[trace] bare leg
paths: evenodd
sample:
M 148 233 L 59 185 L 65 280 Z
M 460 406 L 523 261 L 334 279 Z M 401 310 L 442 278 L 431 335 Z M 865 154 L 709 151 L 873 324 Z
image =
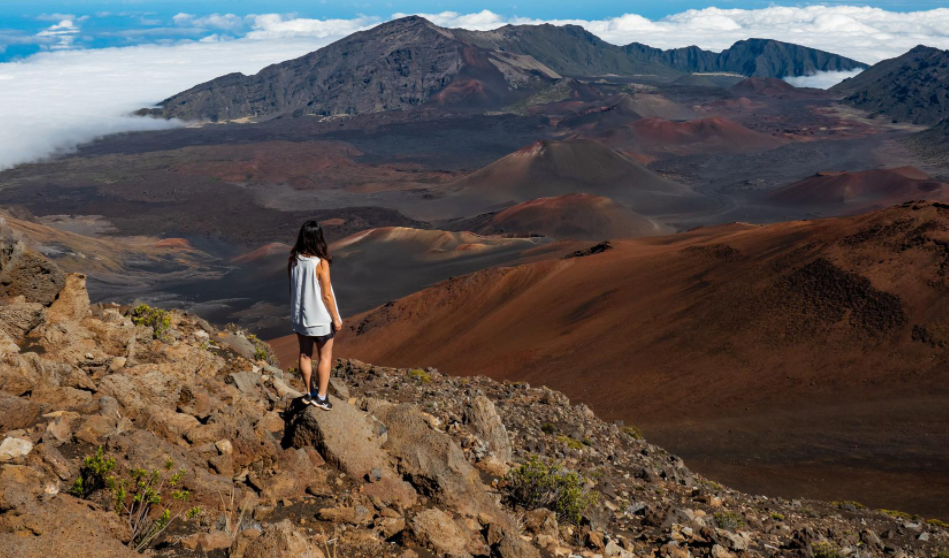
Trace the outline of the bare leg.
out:
M 309 337 L 297 334 L 299 346 L 299 368 L 302 374 L 307 394 L 311 393 L 312 359 L 314 344 L 313 339 Z
M 317 373 L 319 390 L 318 393 L 321 398 L 325 398 L 327 394 L 330 377 L 333 347 L 333 339 L 329 339 L 323 343 L 318 343 L 317 346 L 319 357 Z

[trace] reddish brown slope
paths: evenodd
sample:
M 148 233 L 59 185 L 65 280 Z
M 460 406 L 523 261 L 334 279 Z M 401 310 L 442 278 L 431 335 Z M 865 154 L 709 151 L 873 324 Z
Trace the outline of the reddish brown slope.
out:
M 833 214 L 854 213 L 889 206 L 911 200 L 926 199 L 949 201 L 949 184 L 936 181 L 921 171 L 912 167 L 891 168 L 856 172 L 824 172 L 781 188 L 768 195 L 767 199 L 770 203 L 787 207 L 797 207 L 823 211 Z
M 602 135 L 603 141 L 609 145 L 624 149 L 629 149 L 644 153 L 671 153 L 680 155 L 704 153 L 744 153 L 773 149 L 788 142 L 784 139 L 771 136 L 751 130 L 731 120 L 721 117 L 711 117 L 683 122 L 670 121 L 659 118 L 644 118 L 624 127 L 613 130 Z
M 337 345 L 341 354 L 385 365 L 426 364 L 457 374 L 480 374 L 550 385 L 586 402 L 603 415 L 644 424 L 647 433 L 729 481 L 770 493 L 863 499 L 875 505 L 934 510 L 949 499 L 949 481 L 942 472 L 949 463 L 949 352 L 949 251 L 949 208 L 940 204 L 920 204 L 855 217 L 757 227 L 733 225 L 655 239 L 618 242 L 615 249 L 596 256 L 484 271 L 451 280 L 350 320 Z M 929 485 L 927 490 L 884 493 L 878 486 L 901 479 Z
M 481 216 L 455 224 L 452 228 L 456 230 L 468 230 L 480 234 L 515 236 L 541 235 L 559 239 L 575 239 L 598 240 L 613 238 L 630 238 L 672 233 L 671 228 L 640 215 L 608 198 L 586 194 L 568 194 L 563 196 L 537 199 L 521 203 L 496 213 Z
M 690 188 L 659 176 L 632 159 L 597 142 L 585 140 L 541 141 L 513 153 L 445 187 L 446 197 L 432 203 L 428 210 L 440 209 L 441 215 L 468 216 L 484 210 L 497 208 L 542 197 L 551 197 L 574 193 L 586 193 L 611 198 L 644 215 L 674 214 L 705 210 L 716 207 L 719 202 L 695 192 Z

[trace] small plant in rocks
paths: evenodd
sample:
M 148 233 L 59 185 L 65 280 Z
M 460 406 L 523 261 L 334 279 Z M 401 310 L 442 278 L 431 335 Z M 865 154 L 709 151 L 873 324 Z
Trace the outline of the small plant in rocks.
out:
M 509 472 L 505 480 L 507 495 L 511 503 L 529 509 L 547 508 L 555 512 L 560 520 L 579 525 L 586 510 L 598 500 L 598 494 L 585 488 L 587 480 L 579 473 L 567 470 L 557 463 L 546 463 L 536 456 L 531 456 L 527 462 Z
M 111 477 L 110 474 L 116 465 L 115 459 L 110 457 L 106 457 L 103 448 L 99 447 L 94 455 L 85 457 L 78 476 L 70 490 L 70 494 L 80 498 L 87 498 L 96 491 L 106 488 Z
M 841 554 L 840 548 L 832 542 L 825 541 L 814 542 L 811 546 L 812 552 L 814 558 L 840 558 Z
M 152 327 L 153 333 L 153 338 L 159 340 L 165 341 L 167 338 L 167 334 L 171 326 L 171 320 L 169 312 L 161 309 L 152 307 L 146 304 L 140 304 L 133 309 L 131 313 L 131 318 L 133 323 L 138 326 Z
M 626 434 L 630 437 L 636 440 L 641 440 L 644 438 L 642 432 L 638 428 L 634 426 L 629 425 L 621 427 L 621 431 Z
M 70 492 L 77 497 L 87 498 L 99 490 L 108 489 L 112 511 L 129 524 L 131 536 L 127 546 L 139 552 L 148 549 L 169 526 L 180 518 L 193 519 L 201 513 L 200 508 L 187 506 L 191 494 L 180 485 L 187 471 L 183 468 L 174 471 L 174 462 L 169 459 L 163 467 L 149 471 L 141 468 L 130 469 L 125 477 L 112 474 L 116 467 L 116 460 L 105 455 L 103 448 L 99 447 L 94 455 L 86 457 L 79 476 Z
M 427 384 L 431 383 L 432 379 L 430 375 L 425 371 L 421 369 L 416 368 L 408 371 L 408 376 L 412 378 L 418 382 Z
M 746 524 L 744 518 L 736 512 L 724 511 L 715 513 L 713 517 L 717 525 L 722 529 L 735 530 L 743 528 Z

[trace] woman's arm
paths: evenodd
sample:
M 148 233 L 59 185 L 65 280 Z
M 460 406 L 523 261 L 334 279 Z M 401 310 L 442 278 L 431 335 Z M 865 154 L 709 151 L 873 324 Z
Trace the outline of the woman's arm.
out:
M 331 285 L 329 265 L 322 259 L 318 264 L 316 269 L 317 277 L 321 287 L 323 301 L 333 318 L 333 326 L 336 331 L 340 331 L 342 327 L 342 321 L 339 315 Z

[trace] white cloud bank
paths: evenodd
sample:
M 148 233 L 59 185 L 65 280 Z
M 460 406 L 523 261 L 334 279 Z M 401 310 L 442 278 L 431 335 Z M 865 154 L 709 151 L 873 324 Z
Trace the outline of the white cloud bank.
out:
M 326 35 L 273 40 L 192 41 L 169 46 L 152 45 L 88 50 L 67 50 L 37 54 L 24 61 L 0 64 L 0 170 L 67 152 L 79 145 L 111 133 L 169 128 L 181 123 L 129 116 L 132 111 L 152 105 L 176 93 L 229 72 L 255 73 L 266 65 L 300 56 L 321 47 L 339 37 Z
M 153 45 L 91 50 L 69 50 L 80 31 L 83 19 L 61 14 L 41 37 L 60 50 L 39 54 L 20 62 L 0 64 L 0 169 L 54 155 L 109 133 L 167 127 L 176 123 L 123 116 L 136 109 L 149 105 L 196 84 L 230 72 L 254 73 L 264 66 L 299 56 L 347 35 L 380 24 L 379 18 L 327 19 L 298 18 L 271 14 L 240 17 L 232 14 L 192 15 L 184 13 L 174 17 L 174 25 L 207 29 L 205 39 L 164 46 Z M 632 14 L 601 20 L 553 20 L 549 23 L 580 25 L 609 42 L 622 45 L 635 41 L 662 48 L 696 45 L 710 50 L 722 50 L 736 41 L 751 37 L 772 38 L 830 51 L 870 63 L 899 55 L 919 44 L 949 49 L 949 9 L 904 13 L 890 12 L 876 8 L 841 6 L 812 6 L 804 7 L 773 7 L 757 10 L 727 10 L 715 8 L 691 10 L 654 21 Z M 486 10 L 469 14 L 450 12 L 423 15 L 441 26 L 488 30 L 510 23 L 543 23 L 537 19 L 503 17 Z M 798 79 L 795 84 L 822 87 L 844 76 L 821 74 Z M 239 40 L 219 40 L 217 32 L 244 33 Z
M 807 87 L 823 89 L 828 89 L 844 80 L 859 74 L 862 70 L 856 70 L 852 71 L 837 71 L 819 72 L 810 76 L 788 77 L 784 80 L 796 87 Z

